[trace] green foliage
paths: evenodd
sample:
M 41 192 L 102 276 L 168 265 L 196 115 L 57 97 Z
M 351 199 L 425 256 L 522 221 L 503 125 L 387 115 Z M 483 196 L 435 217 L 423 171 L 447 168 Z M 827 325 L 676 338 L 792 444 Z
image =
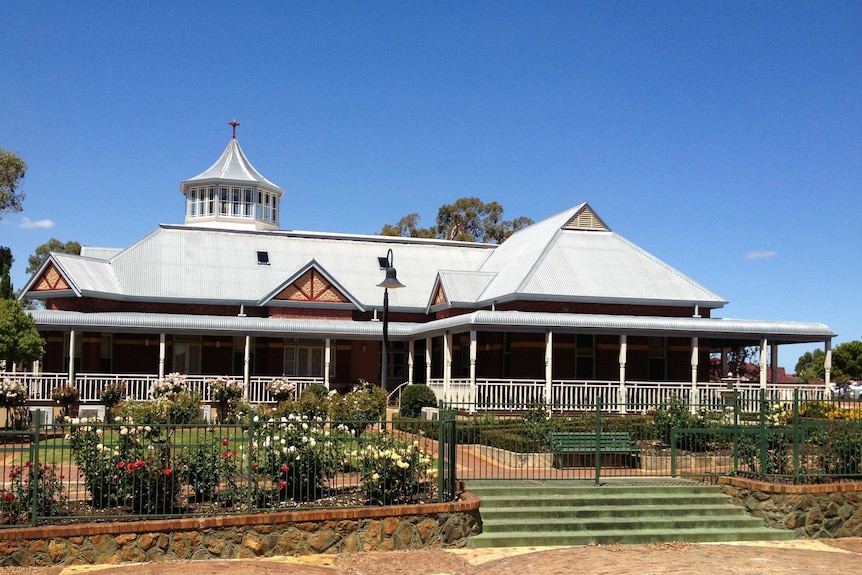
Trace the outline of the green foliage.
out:
M 858 380 L 862 379 L 862 341 L 856 340 L 839 344 L 833 351 L 833 371 L 839 376 L 843 376 L 849 380 Z
M 821 466 L 823 473 L 856 478 L 862 477 L 862 427 L 858 422 L 838 421 L 831 421 L 819 436 L 822 443 Z
M 23 192 L 19 190 L 20 181 L 25 177 L 27 166 L 21 157 L 12 152 L 0 147 L 0 218 L 6 213 L 16 213 L 22 211 L 23 207 L 23 202 L 26 196 Z
M 187 458 L 188 462 L 188 478 L 189 484 L 194 490 L 195 496 L 198 501 L 220 501 L 228 507 L 241 495 L 240 485 L 243 471 L 241 459 L 236 450 L 232 449 L 228 438 L 212 435 L 190 450 Z
M 416 502 L 422 483 L 435 476 L 435 470 L 431 469 L 431 457 L 420 450 L 418 441 L 409 444 L 384 434 L 368 435 L 361 448 L 350 455 L 356 459 L 362 483 L 362 494 L 368 504 L 379 505 L 403 504 Z
M 322 420 L 294 414 L 290 414 L 285 417 L 263 420 L 259 417 L 254 418 L 251 431 L 252 439 L 252 470 L 259 479 L 253 483 L 259 488 L 255 498 L 258 505 L 273 505 L 291 500 L 306 501 L 316 499 L 324 488 L 324 483 L 342 465 L 344 444 L 352 436 L 343 425 L 327 429 Z M 268 483 L 269 487 L 260 487 Z
M 8 488 L 0 489 L 0 525 L 18 524 L 28 522 L 30 514 L 35 510 L 37 517 L 54 517 L 68 514 L 68 501 L 63 483 L 64 476 L 59 474 L 56 465 L 40 463 L 36 465 L 28 461 L 22 465 L 18 464 L 12 465 L 8 475 Z
M 21 362 L 27 363 L 42 357 L 44 353 L 45 343 L 38 331 L 32 318 L 16 300 L 2 299 L 0 303 L 0 359 L 7 360 L 7 366 Z
M 692 414 L 688 405 L 684 404 L 677 396 L 672 396 L 668 401 L 664 402 L 661 406 L 651 413 L 653 437 L 664 445 L 672 448 L 672 430 L 677 429 L 690 429 L 695 430 L 707 428 L 706 423 L 705 413 L 701 411 L 696 414 Z M 710 439 L 709 435 L 704 433 L 676 433 L 676 447 L 690 451 L 703 451 Z
M 305 396 L 314 396 L 321 400 L 325 400 L 329 396 L 330 392 L 325 385 L 321 383 L 315 382 L 310 384 L 301 392 L 300 397 Z
M 10 275 L 12 266 L 14 259 L 10 248 L 4 246 L 0 246 L 0 299 L 14 299 L 14 292 Z
M 127 391 L 126 388 L 126 382 L 122 381 L 117 381 L 119 382 L 107 384 L 100 393 L 100 399 L 108 408 L 112 408 L 125 399 Z
M 117 417 L 129 419 L 141 424 L 188 424 L 198 420 L 201 401 L 200 395 L 185 392 L 176 394 L 171 398 L 161 396 L 150 401 L 139 402 L 133 399 L 127 399 L 116 407 L 114 412 Z
M 825 358 L 825 353 L 822 349 L 818 348 L 811 352 L 805 352 L 798 360 L 795 367 L 795 375 L 801 382 L 808 383 L 816 381 L 825 381 L 825 370 L 824 366 Z
M 332 420 L 344 424 L 358 435 L 365 431 L 369 425 L 383 420 L 388 399 L 386 392 L 379 387 L 360 380 L 358 385 L 350 392 L 345 395 L 332 395 L 329 400 L 329 415 Z
M 35 251 L 34 255 L 29 256 L 28 261 L 27 273 L 31 274 L 36 272 L 48 258 L 51 252 L 76 255 L 80 255 L 81 251 L 81 247 L 79 243 L 74 241 L 70 241 L 64 243 L 52 237 L 48 242 L 37 247 Z
M 402 218 L 394 225 L 384 225 L 380 235 L 431 238 L 473 242 L 477 241 L 497 243 L 502 243 L 516 231 L 533 223 L 531 219 L 523 216 L 507 221 L 502 220 L 503 206 L 494 201 L 486 203 L 475 197 L 463 197 L 453 203 L 441 206 L 438 211 L 436 225 L 428 228 L 419 228 L 418 223 L 420 216 L 414 212 Z
M 437 407 L 437 399 L 432 389 L 424 384 L 412 384 L 407 386 L 402 390 L 400 402 L 399 415 L 406 418 L 420 418 L 422 407 Z
M 754 473 L 769 475 L 784 475 L 790 473 L 790 464 L 792 456 L 792 442 L 784 431 L 766 431 L 762 433 L 765 443 L 765 450 L 762 454 L 761 443 L 761 432 L 754 430 L 752 432 L 739 434 L 737 447 L 740 461 L 747 465 L 750 471 Z

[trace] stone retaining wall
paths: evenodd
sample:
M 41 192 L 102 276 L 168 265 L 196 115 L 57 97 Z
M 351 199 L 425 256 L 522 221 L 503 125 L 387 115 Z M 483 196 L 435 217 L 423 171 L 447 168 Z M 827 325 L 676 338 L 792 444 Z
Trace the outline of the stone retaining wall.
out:
M 739 478 L 721 477 L 717 479 L 723 492 L 731 496 L 735 504 L 744 506 L 750 515 L 763 518 L 768 527 L 794 530 L 798 538 L 862 537 L 862 482 L 807 485 L 779 485 Z
M 480 532 L 479 499 L 464 493 L 459 501 L 451 503 L 369 508 L 332 509 L 211 517 L 0 529 L 0 566 L 31 566 L 97 564 L 188 559 L 247 558 L 273 556 L 440 547 L 462 547 L 469 536 Z

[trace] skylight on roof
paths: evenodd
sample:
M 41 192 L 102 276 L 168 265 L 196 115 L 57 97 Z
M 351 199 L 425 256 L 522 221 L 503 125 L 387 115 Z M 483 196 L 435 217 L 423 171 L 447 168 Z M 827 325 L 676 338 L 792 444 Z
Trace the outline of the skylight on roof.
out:
M 258 265 L 270 265 L 269 254 L 267 251 L 257 251 L 257 261 Z

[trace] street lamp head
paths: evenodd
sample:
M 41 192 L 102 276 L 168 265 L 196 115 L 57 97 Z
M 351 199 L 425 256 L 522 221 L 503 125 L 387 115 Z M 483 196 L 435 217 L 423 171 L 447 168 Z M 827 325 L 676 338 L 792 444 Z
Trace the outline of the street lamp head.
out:
M 396 271 L 394 267 L 390 266 L 386 268 L 386 276 L 383 282 L 377 284 L 377 287 L 394 289 L 407 287 L 399 281 L 396 276 Z

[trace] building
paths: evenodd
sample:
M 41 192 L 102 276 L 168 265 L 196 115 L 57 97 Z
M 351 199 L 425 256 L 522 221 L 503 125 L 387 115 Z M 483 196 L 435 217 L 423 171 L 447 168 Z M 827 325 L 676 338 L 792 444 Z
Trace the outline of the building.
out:
M 22 291 L 24 297 L 44 300 L 46 309 L 31 312 L 48 345 L 44 360 L 26 378 L 33 400 L 48 398 L 52 388 L 72 380 L 81 390 L 83 401 L 98 401 L 98 392 L 108 381 L 125 380 L 132 395 L 144 399 L 152 382 L 170 372 L 184 372 L 207 398 L 207 378 L 226 374 L 246 381 L 250 402 L 268 402 L 267 381 L 286 375 L 302 386 L 317 380 L 332 389 L 345 389 L 361 379 L 380 383 L 385 354 L 387 390 L 406 382 L 428 382 L 439 396 L 489 407 L 519 403 L 588 404 L 600 400 L 622 411 L 674 393 L 702 399 L 715 397 L 724 384 L 709 381 L 709 361 L 735 345 L 759 345 L 761 365 L 776 369 L 777 345 L 822 342 L 828 355 L 833 332 L 824 324 L 786 321 L 716 319 L 710 316 L 728 302 L 614 232 L 586 202 L 524 228 L 499 245 L 394 237 L 280 230 L 282 189 L 265 178 L 248 162 L 235 133 L 220 158 L 206 171 L 180 184 L 185 198 L 185 224 L 163 226 L 124 249 L 84 248 L 80 256 L 52 253 Z M 388 267 L 395 268 L 404 289 L 380 289 Z M 757 388 L 778 379 L 763 368 Z M 383 327 L 388 327 L 387 353 L 383 354 Z M 384 295 L 389 316 L 384 320 Z

